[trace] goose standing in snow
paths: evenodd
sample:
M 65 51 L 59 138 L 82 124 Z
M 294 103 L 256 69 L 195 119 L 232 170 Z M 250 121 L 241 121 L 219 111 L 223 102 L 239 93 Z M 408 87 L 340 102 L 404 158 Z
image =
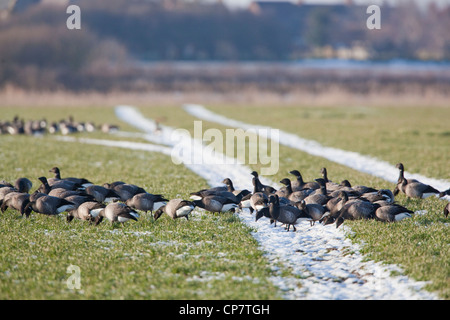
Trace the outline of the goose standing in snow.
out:
M 296 207 L 290 205 L 286 205 L 280 206 L 279 199 L 278 195 L 269 195 L 269 212 L 273 220 L 274 220 L 286 225 L 286 230 L 289 231 L 291 226 L 293 227 L 293 232 L 297 231 L 295 226 L 298 222 L 298 218 L 299 220 L 302 216 L 302 211 Z
M 315 224 L 316 221 L 320 221 L 324 215 L 327 211 L 327 209 L 323 206 L 318 204 L 312 203 L 307 205 L 303 199 L 302 201 L 298 202 L 296 206 L 301 210 L 302 210 L 308 215 L 308 219 L 306 219 L 310 221 L 311 226 Z
M 254 188 L 254 193 L 259 192 L 263 192 L 268 195 L 272 194 L 272 193 L 276 192 L 276 189 L 270 186 L 262 184 L 260 180 L 259 181 L 259 176 L 257 172 L 256 171 L 252 171 L 251 175 L 252 175 L 255 177 L 252 179 L 255 190 Z
M 250 200 L 250 212 L 253 213 L 253 211 L 258 211 L 262 209 L 267 206 L 269 198 L 268 197 L 265 193 L 261 192 L 258 192 L 251 195 Z

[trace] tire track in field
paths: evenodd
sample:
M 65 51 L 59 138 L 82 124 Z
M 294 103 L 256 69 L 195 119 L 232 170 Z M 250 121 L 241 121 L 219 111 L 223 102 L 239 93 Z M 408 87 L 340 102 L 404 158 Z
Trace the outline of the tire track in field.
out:
M 275 270 L 278 262 L 289 268 L 299 277 L 287 277 L 275 276 L 271 279 L 282 291 L 284 299 L 376 299 L 380 300 L 399 299 L 438 299 L 435 294 L 423 290 L 424 282 L 417 282 L 403 275 L 391 276 L 391 272 L 401 273 L 401 269 L 394 265 L 386 265 L 370 261 L 365 261 L 359 250 L 359 246 L 352 243 L 345 234 L 352 231 L 345 227 L 337 229 L 332 225 L 325 226 L 318 224 L 311 227 L 308 222 L 300 223 L 297 232 L 286 232 L 283 228 L 271 226 L 264 218 L 255 223 L 253 216 L 248 211 L 237 215 L 244 223 L 256 230 L 253 234 Z M 196 141 L 182 132 L 166 126 L 157 127 L 154 121 L 147 119 L 135 108 L 128 106 L 117 106 L 115 110 L 118 118 L 143 131 L 142 137 L 149 141 L 172 148 L 171 154 L 176 154 L 181 163 L 206 180 L 210 186 L 220 185 L 225 176 L 232 180 L 236 188 L 244 188 L 251 189 L 251 169 L 239 163 L 223 164 L 225 160 L 233 160 L 226 157 L 206 151 L 201 141 Z M 122 147 L 132 148 L 143 145 L 123 142 Z M 263 183 L 278 186 L 274 182 L 261 177 Z
M 398 177 L 398 169 L 394 166 L 387 162 L 373 157 L 360 154 L 356 152 L 348 151 L 336 148 L 323 146 L 316 141 L 302 138 L 294 134 L 279 130 L 279 143 L 292 148 L 305 152 L 314 156 L 321 157 L 340 164 L 355 170 L 369 174 L 383 179 L 396 184 Z M 245 130 L 253 129 L 257 132 L 263 132 L 274 128 L 250 124 L 229 118 L 209 110 L 203 106 L 194 104 L 186 104 L 182 106 L 186 112 L 200 119 L 220 124 L 228 127 L 241 128 Z M 450 181 L 426 177 L 422 175 L 405 172 L 405 176 L 411 179 L 416 179 L 422 182 L 430 185 L 441 191 L 446 190 L 450 188 Z M 450 201 L 450 196 L 446 196 L 445 199 Z M 256 129 L 267 129 L 261 131 Z

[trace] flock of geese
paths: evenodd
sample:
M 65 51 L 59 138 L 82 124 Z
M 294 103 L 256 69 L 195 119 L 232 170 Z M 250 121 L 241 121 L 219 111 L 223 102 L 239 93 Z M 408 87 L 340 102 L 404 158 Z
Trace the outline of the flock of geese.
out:
M 0 134 L 21 135 L 19 134 L 32 135 L 42 135 L 48 133 L 52 134 L 59 133 L 65 135 L 78 132 L 92 132 L 99 130 L 106 133 L 120 129 L 116 125 L 105 123 L 98 125 L 92 122 L 83 122 L 75 121 L 73 117 L 69 116 L 67 119 L 63 119 L 49 123 L 45 118 L 37 120 L 28 120 L 26 121 L 16 116 L 11 120 L 0 121 Z
M 389 222 L 394 222 L 410 217 L 414 212 L 405 207 L 395 203 L 395 196 L 401 192 L 412 198 L 424 198 L 434 195 L 441 197 L 450 194 L 450 189 L 442 192 L 417 180 L 404 178 L 404 165 L 400 163 L 397 166 L 400 174 L 394 192 L 387 189 L 378 189 L 360 185 L 352 186 L 347 179 L 338 184 L 328 180 L 326 167 L 321 169 L 322 177 L 310 182 L 304 182 L 299 170 L 290 171 L 294 179 L 285 178 L 279 182 L 285 186 L 278 189 L 262 184 L 256 171 L 252 172 L 253 191 L 235 189 L 231 180 L 227 178 L 223 180 L 224 185 L 192 192 L 189 200 L 179 198 L 168 200 L 163 195 L 150 193 L 141 187 L 121 181 L 96 185 L 87 179 L 70 177 L 62 178 L 58 166 L 48 171 L 54 174 L 54 178 L 38 177 L 41 185 L 31 194 L 32 182 L 27 178 L 19 178 L 12 184 L 4 181 L 0 182 L 0 208 L 2 212 L 9 208 L 16 210 L 23 216 L 29 217 L 32 212 L 47 215 L 56 215 L 67 211 L 67 222 L 71 221 L 75 218 L 88 221 L 97 225 L 106 218 L 113 224 L 117 222 L 122 223 L 139 218 L 139 212 L 151 213 L 156 221 L 163 213 L 174 219 L 183 217 L 188 220 L 189 214 L 197 207 L 213 213 L 228 212 L 238 212 L 245 208 L 255 215 L 256 222 L 264 216 L 276 226 L 277 222 L 283 225 L 288 232 L 292 226 L 294 232 L 299 221 L 309 221 L 313 226 L 316 221 L 325 225 L 335 223 L 338 228 L 345 220 L 372 219 Z M 450 210 L 450 202 L 444 207 L 444 213 L 447 218 Z

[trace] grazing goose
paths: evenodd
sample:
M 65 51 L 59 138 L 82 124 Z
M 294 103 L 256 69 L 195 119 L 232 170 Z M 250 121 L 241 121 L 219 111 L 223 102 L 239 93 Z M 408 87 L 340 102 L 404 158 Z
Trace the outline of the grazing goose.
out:
M 233 201 L 227 198 L 219 196 L 213 195 L 204 197 L 200 200 L 193 200 L 192 203 L 197 207 L 199 207 L 207 211 L 214 213 L 227 212 L 235 209 L 238 208 L 238 204 L 237 204 Z
M 64 199 L 73 203 L 74 203 L 75 207 L 76 208 L 82 204 L 86 202 L 93 202 L 95 201 L 92 197 L 84 195 L 69 195 L 71 196 L 66 196 Z
M 444 214 L 447 219 L 450 209 L 450 202 L 448 203 L 447 204 L 444 209 Z
M 101 203 L 115 201 L 120 199 L 120 196 L 112 189 L 106 188 L 102 186 L 96 185 L 91 185 L 87 187 L 86 186 L 85 193 L 93 197 L 96 201 Z
M 320 185 L 316 182 L 304 182 L 302 176 L 298 170 L 293 170 L 289 172 L 289 173 L 295 176 L 297 179 L 291 182 L 291 186 L 294 192 L 295 191 L 306 189 L 319 189 Z
M 374 188 L 361 185 L 352 186 L 348 180 L 343 180 L 341 183 L 342 186 L 345 186 L 350 188 L 360 194 L 373 193 L 377 193 L 378 191 L 378 190 Z
M 67 178 L 62 179 L 60 173 L 60 169 L 57 167 L 53 167 L 53 168 L 49 170 L 49 172 L 53 172 L 55 175 L 55 179 L 60 180 L 68 181 L 72 182 L 78 186 L 78 187 L 82 187 L 86 188 L 87 186 L 92 185 L 92 182 L 84 178 L 67 177 Z
M 32 211 L 42 214 L 49 215 L 56 215 L 68 210 L 74 209 L 75 207 L 74 203 L 70 202 L 65 199 L 61 199 L 56 197 L 45 195 L 46 196 L 41 196 L 34 201 L 30 201 L 24 208 L 24 214 L 28 217 Z
M 92 223 L 96 217 L 100 214 L 100 211 L 104 209 L 105 205 L 101 203 L 97 202 L 89 201 L 81 204 L 75 209 L 68 211 L 67 217 L 67 221 L 70 222 L 75 218 L 82 220 L 90 221 Z
M 150 211 L 152 214 L 154 209 L 156 210 L 165 205 L 168 200 L 161 195 L 156 195 L 148 193 L 140 193 L 135 195 L 130 199 L 127 200 L 126 203 L 129 206 L 134 209 L 146 212 Z
M 80 187 L 79 186 L 73 182 L 64 180 L 60 180 L 53 178 L 48 179 L 45 177 L 39 177 L 38 179 L 40 180 L 42 184 L 39 189 L 41 193 L 42 192 L 47 193 L 52 189 L 59 188 L 63 188 L 67 190 L 76 190 Z M 41 192 L 41 187 L 43 188 Z M 45 190 L 49 191 L 45 192 Z
M 34 193 L 30 194 L 30 201 L 35 201 L 40 197 L 44 196 L 48 196 L 48 194 L 40 192 L 38 192 L 37 189 Z
M 349 202 L 344 205 L 339 212 L 339 216 L 336 220 L 336 229 L 346 220 L 372 219 L 374 217 L 377 206 L 367 201 L 359 200 L 356 200 Z
M 110 189 L 114 190 L 119 196 L 121 201 L 126 201 L 131 198 L 135 195 L 141 193 L 146 193 L 146 191 L 142 188 L 136 185 L 132 184 L 124 183 L 120 183 L 122 184 L 117 184 Z
M 173 219 L 185 217 L 187 221 L 189 215 L 195 207 L 195 205 L 193 202 L 181 199 L 171 199 L 168 203 L 162 206 L 155 211 L 154 216 L 155 222 L 164 212 L 168 215 Z
M 19 192 L 24 193 L 29 193 L 32 187 L 32 183 L 28 178 L 22 177 L 23 178 L 19 178 L 15 181 L 15 185 L 14 186 Z
M 17 192 L 17 191 L 14 187 L 10 186 L 3 186 L 5 187 L 0 187 L 0 204 L 1 204 L 7 194 L 13 192 Z
M 397 185 L 398 189 L 409 197 L 412 198 L 419 198 L 424 199 L 430 196 L 435 195 L 439 195 L 440 193 L 441 192 L 429 185 L 427 185 L 418 181 L 414 182 L 415 181 L 412 182 L 404 178 L 401 184 Z
M 414 212 L 400 205 L 396 204 L 388 204 L 390 205 L 380 206 L 378 207 L 375 212 L 375 216 L 377 220 L 389 222 L 399 221 L 404 219 L 406 218 L 410 218 L 411 216 Z
M 116 202 L 112 202 L 107 205 L 100 211 L 95 219 L 95 225 L 97 225 L 104 219 L 102 218 L 107 218 L 111 223 L 112 226 L 115 222 L 119 222 L 123 224 L 129 220 L 133 220 L 137 221 L 138 215 L 135 211 L 124 203 Z
M 255 171 L 254 171 L 250 174 L 254 176 L 254 177 L 252 180 L 254 187 L 254 193 L 259 192 L 263 192 L 268 195 L 272 194 L 272 193 L 276 192 L 276 189 L 270 186 L 266 185 L 264 185 L 260 182 L 258 173 Z
M 48 194 L 48 195 L 57 197 L 62 198 L 67 198 L 67 197 L 76 195 L 79 196 L 84 196 L 94 200 L 94 197 L 91 196 L 81 191 L 65 190 L 67 189 L 61 188 L 52 188 Z
M 206 189 L 204 189 L 199 191 L 190 193 L 191 197 L 189 197 L 193 200 L 200 200 L 205 197 L 208 196 L 218 196 L 226 198 L 232 201 L 237 204 L 239 204 L 243 197 L 244 191 L 241 191 L 239 194 L 235 195 L 234 193 L 227 191 L 222 191 Z
M 29 201 L 30 196 L 28 193 L 16 192 L 11 192 L 4 196 L 3 202 L 1 206 L 1 211 L 3 212 L 9 207 L 14 209 L 18 211 L 23 215 L 25 206 L 29 203 L 30 199 Z

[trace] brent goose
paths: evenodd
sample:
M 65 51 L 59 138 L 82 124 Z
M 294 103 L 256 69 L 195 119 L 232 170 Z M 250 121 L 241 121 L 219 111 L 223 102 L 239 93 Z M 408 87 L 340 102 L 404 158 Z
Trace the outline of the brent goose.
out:
M 31 190 L 32 186 L 32 182 L 27 178 L 23 177 L 22 178 L 18 178 L 15 182 L 15 183 L 14 187 L 20 192 L 27 193 Z
M 60 171 L 61 170 L 57 167 L 53 167 L 53 168 L 49 170 L 49 172 L 53 172 L 55 175 L 55 179 L 61 180 L 70 181 L 74 183 L 78 186 L 80 187 L 84 187 L 84 188 L 90 185 L 92 185 L 92 182 L 84 178 L 79 178 L 71 177 L 61 178 Z
M 74 203 L 61 198 L 45 195 L 46 196 L 41 196 L 34 201 L 30 201 L 24 208 L 24 214 L 28 217 L 32 211 L 42 214 L 49 215 L 56 215 L 68 210 L 74 209 L 75 207 Z
M 298 179 L 291 181 L 291 186 L 293 190 L 293 191 L 305 189 L 316 189 L 320 188 L 320 185 L 316 182 L 315 181 L 311 182 L 304 182 L 302 176 L 298 170 L 293 170 L 289 172 L 289 173 L 293 175 Z
M 11 192 L 7 194 L 6 194 L 1 205 L 1 211 L 3 212 L 9 207 L 10 207 L 18 211 L 23 215 L 24 211 L 23 210 L 24 208 L 29 202 L 30 195 L 28 193 L 16 192 Z
M 173 219 L 184 217 L 188 220 L 188 216 L 195 207 L 194 203 L 190 201 L 181 199 L 171 199 L 168 203 L 162 206 L 155 211 L 154 216 L 155 221 L 161 216 L 163 212 L 170 216 Z
M 162 195 L 156 195 L 148 193 L 140 193 L 135 195 L 130 199 L 127 200 L 126 203 L 129 206 L 134 209 L 146 212 L 151 211 L 149 212 L 153 213 L 153 211 L 158 209 L 162 206 L 166 205 L 166 202 L 170 200 L 164 198 Z
M 112 202 L 107 205 L 100 211 L 95 219 L 95 224 L 98 225 L 105 217 L 110 221 L 112 226 L 115 222 L 119 222 L 123 224 L 129 220 L 133 220 L 137 221 L 138 215 L 132 208 L 123 203 L 119 202 Z
M 75 218 L 88 221 L 93 222 L 95 218 L 99 215 L 101 210 L 105 209 L 105 205 L 101 203 L 92 201 L 88 201 L 81 204 L 75 209 L 68 211 L 67 217 L 67 221 L 69 222 L 73 220 L 73 218 Z
M 227 198 L 219 196 L 213 195 L 212 196 L 208 196 L 204 197 L 200 200 L 194 200 L 192 201 L 196 207 L 199 207 L 207 211 L 214 213 L 226 212 L 234 210 L 238 208 L 238 204 L 231 200 Z
M 396 204 L 389 204 L 387 205 L 378 207 L 375 212 L 375 217 L 377 220 L 389 222 L 399 221 L 404 219 L 406 218 L 410 218 L 411 216 L 414 212 L 400 205 Z

